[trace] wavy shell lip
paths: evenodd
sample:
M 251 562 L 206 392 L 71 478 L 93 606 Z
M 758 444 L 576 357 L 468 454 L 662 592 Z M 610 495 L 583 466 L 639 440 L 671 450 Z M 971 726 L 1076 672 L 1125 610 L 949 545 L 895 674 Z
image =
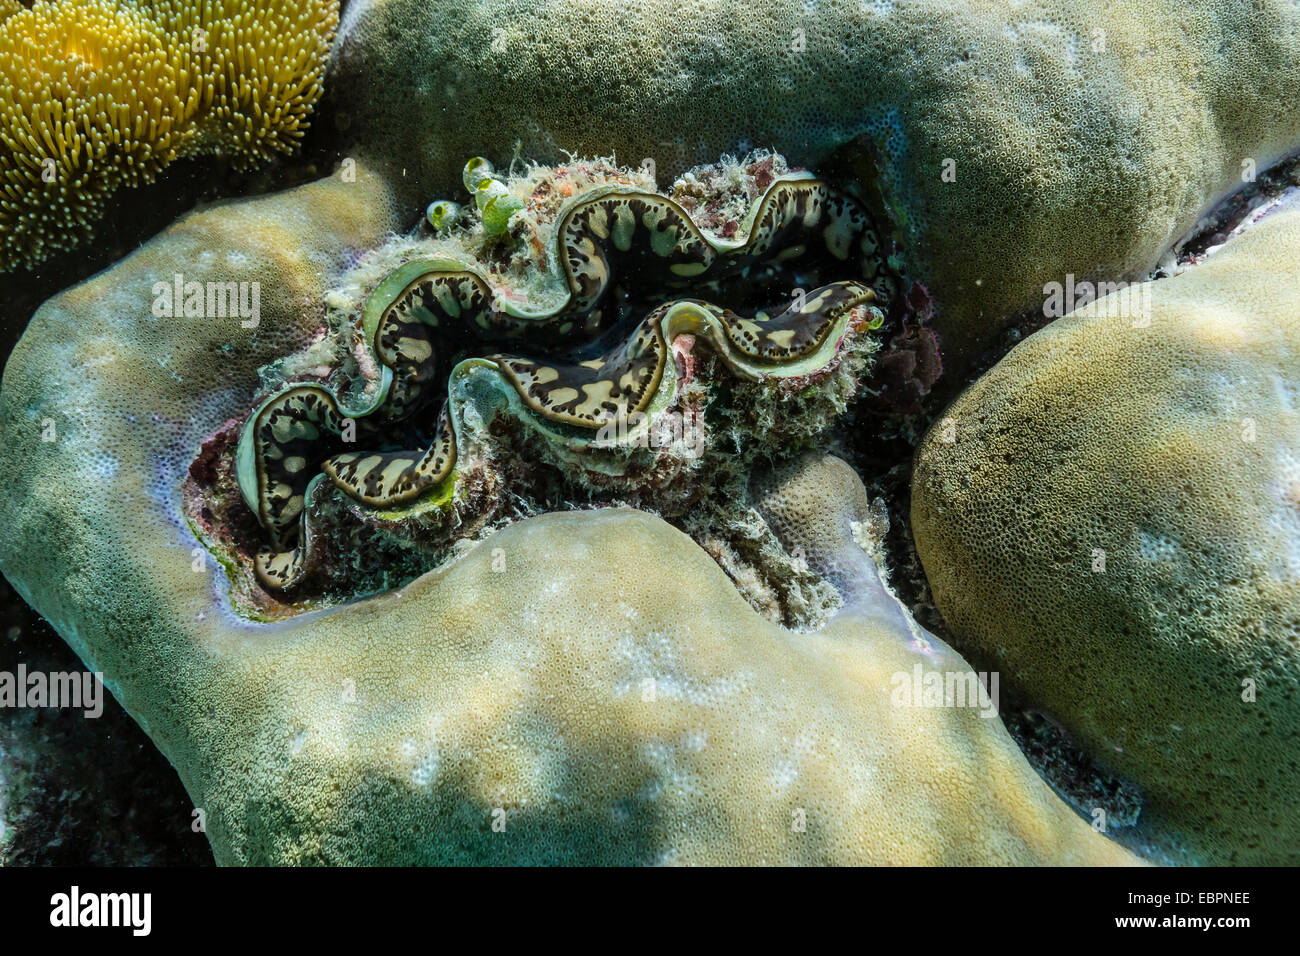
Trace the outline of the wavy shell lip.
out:
M 246 427 L 241 430 L 236 455 L 236 474 L 241 493 L 248 507 L 256 513 L 258 509 L 259 485 L 262 480 L 258 468 L 260 457 L 256 449 L 254 428 Z M 358 418 L 371 414 L 382 405 L 386 398 L 392 382 L 392 369 L 381 367 L 379 385 L 369 405 L 352 408 L 340 405 L 340 411 L 345 418 Z M 281 392 L 264 400 L 249 417 L 250 422 L 255 421 L 270 404 L 285 393 Z
M 793 283 L 831 269 L 875 279 L 878 287 L 893 290 L 873 224 L 863 208 L 807 171 L 776 177 L 750 205 L 734 233 L 724 237 L 705 231 L 671 198 L 618 184 L 593 188 L 560 205 L 546 281 L 566 289 L 562 302 L 542 304 L 508 295 L 472 257 L 442 253 L 414 256 L 383 275 L 364 300 L 359 333 L 382 378 L 367 400 L 351 404 L 323 384 L 298 382 L 260 402 L 241 432 L 235 456 L 239 490 L 271 541 L 255 562 L 258 580 L 269 590 L 289 590 L 310 573 L 312 503 L 323 486 L 337 489 L 363 507 L 388 515 L 408 514 L 425 497 L 454 504 L 461 460 L 481 438 L 465 428 L 466 403 L 457 384 L 487 373 L 496 384 L 463 393 L 480 395 L 487 417 L 506 413 L 565 457 L 613 449 L 597 435 L 611 425 L 635 442 L 651 424 L 627 430 L 630 415 L 653 419 L 675 401 L 682 374 L 672 343 L 684 334 L 705 345 L 732 377 L 749 382 L 810 380 L 835 363 L 845 337 L 880 325 L 876 291 L 853 277 L 803 292 L 785 308 L 741 314 L 700 299 L 671 299 L 651 311 L 609 351 L 560 362 L 498 353 L 464 360 L 450 370 L 443 418 L 431 445 L 412 451 L 352 451 L 340 446 L 344 422 L 368 429 L 376 442 L 384 426 L 407 430 L 420 422 L 445 342 L 548 337 L 558 343 L 623 327 L 637 303 L 689 288 L 776 288 L 783 274 Z M 606 461 L 596 470 L 617 477 L 619 465 Z M 860 320 L 863 307 L 875 318 Z

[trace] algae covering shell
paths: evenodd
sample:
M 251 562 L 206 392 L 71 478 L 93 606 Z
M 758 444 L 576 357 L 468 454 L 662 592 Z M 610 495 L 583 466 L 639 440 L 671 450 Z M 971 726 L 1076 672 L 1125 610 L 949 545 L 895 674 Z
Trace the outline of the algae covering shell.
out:
M 292 589 L 310 573 L 310 503 L 323 481 L 367 508 L 389 511 L 423 500 L 449 501 L 455 494 L 459 462 L 473 441 L 465 422 L 503 414 L 577 454 L 605 455 L 607 470 L 618 472 L 617 444 L 650 426 L 676 399 L 685 354 L 701 343 L 736 380 L 765 383 L 804 379 L 834 366 L 848 339 L 879 325 L 899 283 L 884 261 L 879 233 L 860 202 L 804 172 L 771 181 L 728 238 L 707 233 L 677 201 L 645 190 L 615 185 L 589 190 L 565 205 L 558 219 L 551 258 L 563 298 L 543 304 L 502 294 L 481 264 L 444 256 L 416 257 L 397 266 L 379 281 L 365 301 L 361 322 L 364 345 L 380 373 L 364 399 L 353 399 L 320 383 L 295 383 L 271 395 L 254 408 L 240 435 L 236 463 L 240 491 L 270 540 L 254 563 L 258 580 L 270 590 Z M 470 353 L 444 373 L 448 355 Z M 420 443 L 412 449 L 400 443 L 413 435 Z

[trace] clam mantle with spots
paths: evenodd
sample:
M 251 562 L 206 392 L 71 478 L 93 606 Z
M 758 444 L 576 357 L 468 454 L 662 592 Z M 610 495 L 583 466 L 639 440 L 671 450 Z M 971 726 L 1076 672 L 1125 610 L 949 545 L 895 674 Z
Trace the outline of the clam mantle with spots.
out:
M 553 258 L 563 299 L 541 306 L 493 287 L 488 270 L 460 256 L 416 256 L 388 272 L 365 298 L 360 327 L 375 374 L 365 389 L 357 382 L 336 390 L 319 381 L 290 383 L 258 404 L 241 429 L 235 460 L 240 491 L 267 538 L 254 563 L 257 580 L 271 592 L 289 591 L 310 576 L 313 563 L 312 499 L 324 482 L 368 509 L 387 514 L 451 501 L 468 444 L 484 439 L 483 423 L 501 415 L 606 473 L 618 474 L 633 446 L 679 401 L 700 346 L 736 380 L 755 383 L 807 383 L 835 366 L 848 343 L 883 322 L 882 310 L 896 295 L 899 281 L 886 264 L 878 231 L 861 203 L 808 173 L 794 173 L 773 180 L 728 238 L 706 232 L 677 201 L 648 191 L 616 185 L 596 188 L 569 201 L 558 216 Z

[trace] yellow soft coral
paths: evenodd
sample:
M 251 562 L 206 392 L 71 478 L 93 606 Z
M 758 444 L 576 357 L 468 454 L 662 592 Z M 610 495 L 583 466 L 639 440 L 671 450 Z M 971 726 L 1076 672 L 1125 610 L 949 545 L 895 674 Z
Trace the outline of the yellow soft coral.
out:
M 13 0 L 0 0 L 0 270 L 34 264 L 89 239 L 109 194 L 150 181 L 174 160 L 208 154 L 227 156 L 237 167 L 250 167 L 278 152 L 289 153 L 302 137 L 311 110 L 321 94 L 324 63 L 338 20 L 337 0 L 251 3 L 246 0 L 112 2 L 108 0 L 53 0 L 25 8 Z

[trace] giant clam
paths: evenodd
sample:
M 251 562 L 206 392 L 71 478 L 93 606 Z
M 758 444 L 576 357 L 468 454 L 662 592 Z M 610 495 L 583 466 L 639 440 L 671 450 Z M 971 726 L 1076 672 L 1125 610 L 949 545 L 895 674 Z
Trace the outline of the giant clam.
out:
M 847 342 L 880 325 L 899 283 L 886 264 L 877 230 L 862 204 L 807 172 L 776 176 L 726 237 L 703 229 L 674 199 L 633 186 L 612 183 L 577 195 L 561 209 L 553 236 L 552 277 L 561 295 L 541 303 L 495 288 L 486 269 L 459 256 L 416 256 L 390 270 L 367 295 L 361 317 L 362 335 L 378 375 L 368 392 L 305 381 L 287 385 L 258 404 L 242 427 L 235 458 L 240 491 L 270 540 L 255 561 L 256 577 L 267 590 L 285 592 L 310 574 L 312 498 L 323 482 L 365 507 L 384 513 L 451 502 L 467 446 L 484 438 L 484 423 L 504 414 L 574 459 L 615 476 L 628 470 L 628 451 L 678 399 L 690 375 L 689 357 L 702 343 L 738 381 L 807 383 L 835 365 Z M 437 382 L 447 381 L 446 398 L 437 395 Z M 470 354 L 447 370 L 452 355 Z

